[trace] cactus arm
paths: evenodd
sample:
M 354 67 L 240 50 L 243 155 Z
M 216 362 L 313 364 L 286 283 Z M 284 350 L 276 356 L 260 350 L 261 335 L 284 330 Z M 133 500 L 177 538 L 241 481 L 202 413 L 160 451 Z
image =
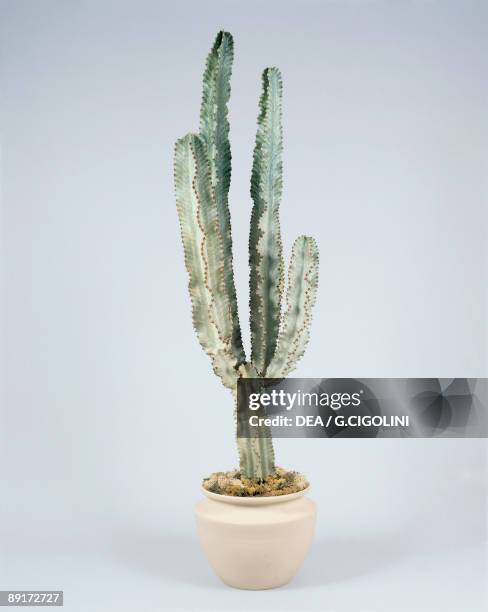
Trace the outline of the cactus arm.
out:
M 262 78 L 262 90 L 251 181 L 251 195 L 254 202 L 252 212 L 249 245 L 250 275 L 250 301 L 252 352 L 251 361 L 263 377 L 275 351 L 279 329 L 284 278 L 284 270 L 281 238 L 278 214 L 282 190 L 282 136 L 281 113 L 282 82 L 280 72 L 275 68 L 266 68 Z
M 288 275 L 287 308 L 285 313 L 276 351 L 267 373 L 269 377 L 285 377 L 292 371 L 303 354 L 309 339 L 312 311 L 316 298 L 318 279 L 319 254 L 315 239 L 301 235 L 294 242 Z
M 210 169 L 211 182 L 215 195 L 224 255 L 224 281 L 231 309 L 232 323 L 232 349 L 239 364 L 244 362 L 245 358 L 238 315 L 238 310 L 233 268 L 231 225 L 228 197 L 231 175 L 231 152 L 229 138 L 229 127 L 227 105 L 230 95 L 230 82 L 233 58 L 233 37 L 228 33 L 223 31 L 218 34 L 207 59 L 203 80 L 203 91 L 200 118 L 200 135 L 205 146 Z
M 235 386 L 238 375 L 236 370 L 237 364 L 230 347 L 231 343 L 232 323 L 227 295 L 224 286 L 223 252 L 218 222 L 217 210 L 211 187 L 209 171 L 204 146 L 199 137 L 192 133 L 177 141 L 175 149 L 175 186 L 177 205 L 186 265 L 189 277 L 189 290 L 192 303 L 193 324 L 202 347 L 211 358 L 215 373 L 221 378 L 224 385 L 230 388 Z

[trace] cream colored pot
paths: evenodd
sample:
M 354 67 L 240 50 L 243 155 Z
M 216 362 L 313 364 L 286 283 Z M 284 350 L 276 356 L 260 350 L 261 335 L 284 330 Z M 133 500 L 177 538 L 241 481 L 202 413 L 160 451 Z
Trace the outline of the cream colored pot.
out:
M 266 589 L 278 587 L 288 583 L 298 570 L 308 551 L 314 531 L 316 515 L 316 507 L 314 502 L 305 497 L 310 488 L 295 494 L 272 497 L 236 497 L 214 494 L 202 488 L 206 497 L 197 504 L 195 509 L 197 528 L 201 543 L 211 565 L 218 576 L 229 586 L 244 589 Z

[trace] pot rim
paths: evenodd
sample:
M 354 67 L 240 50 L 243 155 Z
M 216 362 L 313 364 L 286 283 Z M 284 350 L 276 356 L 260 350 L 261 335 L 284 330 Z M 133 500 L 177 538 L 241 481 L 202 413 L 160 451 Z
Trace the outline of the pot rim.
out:
M 283 495 L 275 496 L 266 496 L 244 497 L 233 496 L 215 493 L 209 491 L 202 486 L 201 489 L 204 495 L 210 499 L 219 502 L 235 505 L 254 506 L 275 504 L 288 502 L 306 495 L 310 491 L 311 485 L 300 491 Z

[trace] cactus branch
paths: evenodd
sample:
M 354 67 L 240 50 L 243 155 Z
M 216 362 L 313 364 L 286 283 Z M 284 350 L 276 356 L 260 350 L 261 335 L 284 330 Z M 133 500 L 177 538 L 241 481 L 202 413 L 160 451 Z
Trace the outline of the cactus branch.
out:
M 227 294 L 224 290 L 223 252 L 215 199 L 211 188 L 209 171 L 203 143 L 197 135 L 190 134 L 177 141 L 175 151 L 175 186 L 178 212 L 185 255 L 185 262 L 189 277 L 189 291 L 192 302 L 193 322 L 201 346 L 211 357 L 215 373 L 221 378 L 224 385 L 231 388 L 236 384 L 237 376 L 236 368 L 237 362 L 230 349 L 232 329 L 232 322 Z
M 214 191 L 224 254 L 224 282 L 230 304 L 232 317 L 232 350 L 239 364 L 244 363 L 245 358 L 238 315 L 237 299 L 234 279 L 231 226 L 231 221 L 228 203 L 228 197 L 231 175 L 231 151 L 229 139 L 229 127 L 227 105 L 230 97 L 230 81 L 233 59 L 233 38 L 229 33 L 221 31 L 217 36 L 214 44 L 207 58 L 203 81 L 203 90 L 200 117 L 200 136 L 205 146 L 210 169 L 211 183 Z
M 263 377 L 275 351 L 280 322 L 284 275 L 281 235 L 278 216 L 282 190 L 282 137 L 281 114 L 282 83 L 280 72 L 275 68 L 269 68 L 264 71 L 262 79 L 262 90 L 251 181 L 251 195 L 254 203 L 252 211 L 249 245 L 250 277 L 250 306 L 252 349 L 252 363 Z
M 287 306 L 275 354 L 268 370 L 268 376 L 274 378 L 285 377 L 295 368 L 298 361 L 303 355 L 308 342 L 313 308 L 316 298 L 318 279 L 319 254 L 315 240 L 311 237 L 301 236 L 294 241 L 288 275 Z

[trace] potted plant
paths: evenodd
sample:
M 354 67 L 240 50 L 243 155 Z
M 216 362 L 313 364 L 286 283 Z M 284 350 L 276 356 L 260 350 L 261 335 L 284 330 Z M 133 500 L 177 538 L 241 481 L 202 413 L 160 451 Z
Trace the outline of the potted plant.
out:
M 249 239 L 251 358 L 246 358 L 241 337 L 233 272 L 231 227 L 228 197 L 231 174 L 231 158 L 227 107 L 233 58 L 233 38 L 228 32 L 220 31 L 208 56 L 204 74 L 199 134 L 187 134 L 176 143 L 174 167 L 176 198 L 192 305 L 193 324 L 202 347 L 210 356 L 214 372 L 231 392 L 235 403 L 239 378 L 285 378 L 303 354 L 309 337 L 309 330 L 318 281 L 318 249 L 312 237 L 300 236 L 294 242 L 288 274 L 286 301 L 282 311 L 284 284 L 283 252 L 279 222 L 279 207 L 282 191 L 282 133 L 281 114 L 282 80 L 278 68 L 266 68 L 263 73 L 251 182 L 252 208 Z M 276 467 L 271 436 L 238 438 L 239 469 L 229 472 L 217 472 L 204 480 L 202 489 L 205 497 L 196 507 L 197 528 L 203 547 L 214 570 L 229 585 L 240 588 L 259 589 L 280 586 L 292 578 L 306 555 L 313 533 L 315 521 L 315 504 L 305 496 L 310 486 L 303 475 Z

